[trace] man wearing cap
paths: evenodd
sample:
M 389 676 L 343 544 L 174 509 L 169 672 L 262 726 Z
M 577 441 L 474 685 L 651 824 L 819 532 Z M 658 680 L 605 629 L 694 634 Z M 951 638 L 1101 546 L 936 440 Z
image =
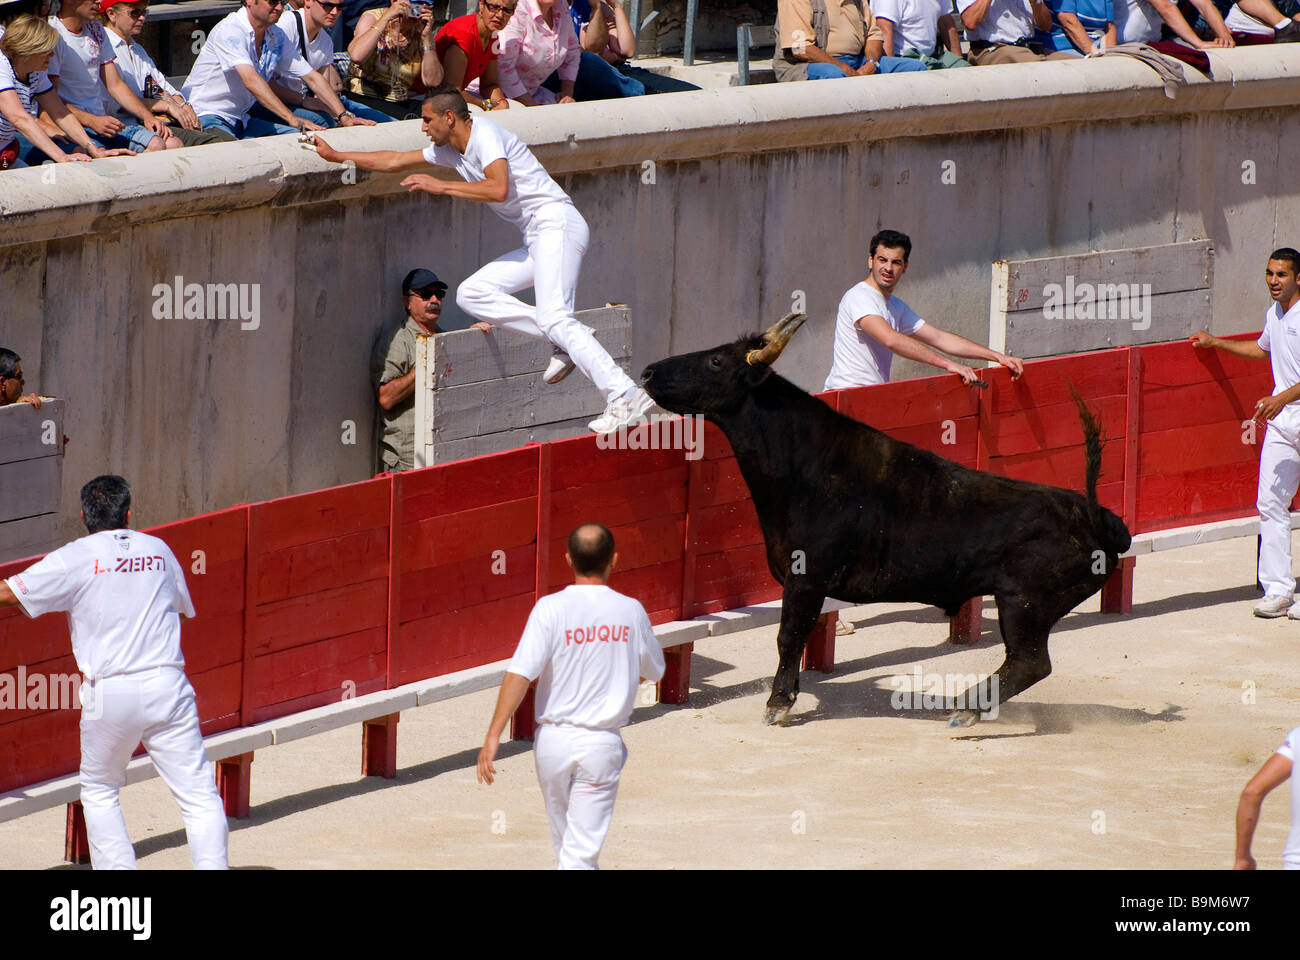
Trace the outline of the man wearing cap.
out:
M 414 468 L 414 388 L 417 338 L 439 334 L 438 323 L 447 286 L 431 270 L 418 268 L 408 272 L 402 283 L 403 303 L 407 314 L 404 319 L 388 321 L 379 329 L 371 351 L 370 372 L 383 422 L 378 442 L 378 457 L 382 471 L 397 472 Z

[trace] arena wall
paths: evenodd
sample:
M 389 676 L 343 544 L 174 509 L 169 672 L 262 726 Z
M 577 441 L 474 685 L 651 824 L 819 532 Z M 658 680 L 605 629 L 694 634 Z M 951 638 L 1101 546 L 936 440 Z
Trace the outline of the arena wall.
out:
M 806 388 L 819 389 L 829 365 L 834 312 L 842 292 L 865 274 L 866 242 L 881 225 L 908 231 L 916 244 L 902 294 L 920 314 L 978 341 L 987 337 L 991 261 L 1210 239 L 1215 247 L 1212 330 L 1257 330 L 1267 301 L 1259 278 L 1272 247 L 1297 243 L 1300 209 L 1287 163 L 1298 136 L 1288 120 L 1300 89 L 1300 48 L 1211 52 L 1215 82 L 1195 75 L 1169 98 L 1154 71 L 1128 58 L 881 77 L 865 83 L 772 85 L 494 115 L 528 142 L 573 197 L 593 228 L 577 306 L 629 303 L 634 323 L 633 368 L 663 356 L 714 345 L 802 306 L 812 318 L 781 359 L 781 371 Z M 515 230 L 478 205 L 406 192 L 399 179 L 329 166 L 288 136 L 135 158 L 8 172 L 0 176 L 0 283 L 5 302 L 0 341 L 22 354 L 30 388 L 68 399 L 63 535 L 77 535 L 72 495 L 89 475 L 119 471 L 134 482 L 138 526 L 366 478 L 371 461 L 373 402 L 367 376 L 369 341 L 378 322 L 400 310 L 399 279 L 412 265 L 430 266 L 453 285 L 485 261 L 519 244 Z M 417 123 L 331 133 L 330 141 L 343 149 L 415 149 L 423 143 Z M 201 308 L 185 311 L 189 284 L 205 285 Z M 900 363 L 894 376 L 917 375 L 924 368 Z M 452 307 L 451 327 L 469 322 Z

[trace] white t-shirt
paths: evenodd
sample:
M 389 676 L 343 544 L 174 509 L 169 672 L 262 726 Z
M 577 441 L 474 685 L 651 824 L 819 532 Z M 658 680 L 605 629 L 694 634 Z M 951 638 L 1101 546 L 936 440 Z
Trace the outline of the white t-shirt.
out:
M 52 84 L 45 72 L 35 71 L 29 74 L 26 82 L 19 80 L 15 75 L 10 60 L 0 52 L 0 91 L 13 90 L 17 95 L 24 109 L 33 117 L 38 116 L 38 106 L 36 97 L 52 88 Z M 0 149 L 15 139 L 17 132 L 15 126 L 0 112 Z
M 484 169 L 503 156 L 507 160 L 509 171 L 509 192 L 504 202 L 488 204 L 498 216 L 525 231 L 533 217 L 544 207 L 553 203 L 571 203 L 571 199 L 554 181 L 535 157 L 517 137 L 486 119 L 480 117 L 473 120 L 470 137 L 463 155 L 450 144 L 439 146 L 430 143 L 424 150 L 424 159 L 431 164 L 454 168 L 468 183 L 485 181 Z
M 100 66 L 114 61 L 114 54 L 105 29 L 98 21 L 87 21 L 79 34 L 74 34 L 55 16 L 48 19 L 60 34 L 60 41 L 54 52 L 47 73 L 58 78 L 58 94 L 64 102 L 92 114 L 102 115 L 104 98 L 108 97 L 99 73 Z
M 993 0 L 987 12 L 976 28 L 966 30 L 967 39 L 991 43 L 1010 43 L 1031 38 L 1034 33 L 1034 24 L 1028 0 Z M 956 0 L 959 14 L 974 4 L 977 0 Z
M 1117 43 L 1150 42 L 1159 40 L 1164 22 L 1154 5 L 1148 0 L 1114 0 L 1114 20 L 1117 36 Z
M 1237 3 L 1233 5 L 1224 19 L 1229 32 L 1250 34 L 1271 37 L 1275 32 L 1273 27 L 1258 20 L 1242 11 Z
M 178 93 L 145 50 L 137 43 L 120 37 L 112 30 L 105 30 L 115 56 L 115 66 L 125 83 L 143 100 L 146 80 L 151 76 L 165 95 L 174 97 Z M 113 115 L 125 121 L 133 116 L 126 111 L 105 91 L 103 108 L 106 115 Z M 138 122 L 132 118 L 129 122 Z
M 869 6 L 877 19 L 887 19 L 893 23 L 893 49 L 884 52 L 889 55 L 901 56 L 905 48 L 910 47 L 927 56 L 933 54 L 938 36 L 937 25 L 940 17 L 950 12 L 952 3 L 942 0 L 877 0 Z
M 184 668 L 180 639 L 180 614 L 192 618 L 195 614 L 180 565 L 165 542 L 149 534 L 123 529 L 92 534 L 62 547 L 6 581 L 28 616 L 34 618 L 50 612 L 67 612 L 74 655 L 84 677 L 92 679 L 168 665 Z
M 662 651 L 641 603 L 602 585 L 571 585 L 559 592 L 541 598 L 533 608 L 515 654 L 506 670 L 537 682 L 535 706 L 538 723 L 569 725 L 592 729 L 615 730 L 627 724 L 634 707 L 639 678 L 660 680 L 665 667 Z
M 881 316 L 894 329 L 905 334 L 915 334 L 925 323 L 900 297 L 890 296 L 887 302 L 881 292 L 864 280 L 848 290 L 840 301 L 836 319 L 833 364 L 823 389 L 828 390 L 888 382 L 893 353 L 859 326 L 857 321 L 868 315 Z
M 1280 305 L 1274 302 L 1266 311 L 1264 328 L 1257 342 L 1259 347 L 1269 353 L 1274 382 L 1274 394 L 1300 383 L 1300 300 L 1284 316 Z M 1300 438 L 1300 399 L 1286 405 L 1268 425 L 1270 429 L 1276 429 L 1294 440 Z
M 250 110 L 257 101 L 235 69 L 241 65 L 251 66 L 268 83 L 282 69 L 291 77 L 304 78 L 313 68 L 289 44 L 285 33 L 273 24 L 265 32 L 260 56 L 256 48 L 254 30 L 244 6 L 228 15 L 213 28 L 201 50 L 182 89 L 182 94 L 198 114 L 215 114 L 232 123 L 246 121 Z
M 1300 748 L 1300 726 L 1290 732 L 1284 742 L 1275 752 L 1293 761 L 1290 780 L 1291 800 L 1291 828 L 1283 852 L 1283 869 L 1300 870 L 1300 763 L 1297 758 Z
M 306 42 L 307 60 L 312 69 L 318 71 L 333 64 L 334 45 L 327 29 L 321 28 L 314 39 Z M 303 15 L 305 24 L 305 16 L 302 11 L 296 11 L 286 5 L 276 26 L 285 33 L 290 46 L 300 58 L 302 50 L 299 41 L 298 17 Z M 288 63 L 282 60 L 276 81 L 291 89 L 298 89 L 304 85 L 287 73 Z

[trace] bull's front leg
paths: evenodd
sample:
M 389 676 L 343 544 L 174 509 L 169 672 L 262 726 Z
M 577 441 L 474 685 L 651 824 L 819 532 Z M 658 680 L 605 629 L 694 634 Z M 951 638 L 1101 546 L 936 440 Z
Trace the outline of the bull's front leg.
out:
M 796 576 L 788 580 L 784 594 L 782 611 L 777 643 L 780 661 L 763 719 L 764 724 L 782 723 L 797 699 L 799 688 L 799 673 L 803 649 L 820 614 L 825 593 L 814 587 L 800 583 Z

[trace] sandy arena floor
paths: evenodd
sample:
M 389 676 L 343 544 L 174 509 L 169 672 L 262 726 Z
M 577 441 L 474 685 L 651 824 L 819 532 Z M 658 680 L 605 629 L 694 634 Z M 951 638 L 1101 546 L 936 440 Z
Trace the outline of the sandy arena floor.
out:
M 1245 782 L 1300 720 L 1300 622 L 1252 618 L 1255 541 L 1252 537 L 1140 558 L 1132 617 L 1101 616 L 1095 596 L 1058 625 L 1052 640 L 1053 674 L 972 729 L 948 729 L 944 717 L 892 709 L 890 679 L 914 672 L 967 674 L 994 670 L 1003 658 L 991 601 L 986 605 L 984 641 L 972 648 L 954 648 L 939 610 L 909 605 L 877 605 L 845 611 L 858 631 L 838 640 L 835 674 L 803 673 L 801 694 L 787 727 L 764 727 L 759 722 L 775 663 L 775 626 L 696 643 L 689 705 L 641 707 L 624 733 L 630 756 L 601 863 L 603 868 L 949 868 L 1223 868 L 1231 865 L 1236 798 Z M 476 785 L 473 764 L 496 698 L 493 690 L 406 712 L 399 726 L 398 779 L 360 779 L 360 729 L 350 728 L 260 751 L 253 765 L 251 818 L 231 822 L 231 866 L 273 868 L 548 868 L 555 865 L 528 744 L 503 744 L 495 787 Z M 143 868 L 189 867 L 179 812 L 159 779 L 125 788 L 122 806 Z M 54 868 L 62 865 L 64 809 L 60 807 L 0 825 L 0 863 L 11 868 Z M 1288 789 L 1283 786 L 1266 802 L 1254 849 L 1261 869 L 1277 869 L 1288 826 Z

